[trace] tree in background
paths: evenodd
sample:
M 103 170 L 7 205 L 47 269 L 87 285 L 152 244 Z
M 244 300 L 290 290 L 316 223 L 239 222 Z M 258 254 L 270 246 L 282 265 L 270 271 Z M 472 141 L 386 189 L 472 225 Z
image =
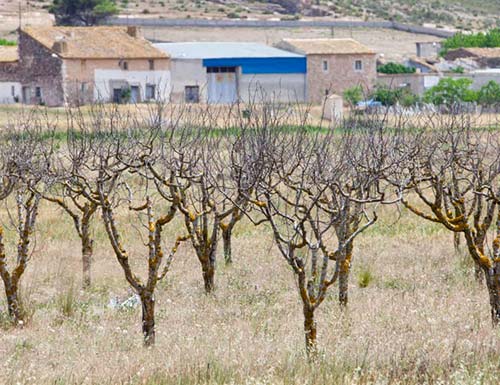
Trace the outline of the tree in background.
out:
M 439 81 L 439 83 L 425 92 L 424 97 L 425 102 L 437 105 L 444 105 L 448 107 L 451 107 L 462 102 L 472 102 L 477 101 L 478 93 L 470 89 L 472 83 L 472 79 L 464 78 L 455 79 L 451 78 L 444 78 Z
M 343 94 L 344 99 L 348 102 L 350 107 L 352 108 L 358 104 L 363 98 L 363 91 L 361 86 L 357 85 L 346 89 L 345 90 Z
M 417 72 L 416 71 L 416 69 L 411 67 L 405 66 L 405 65 L 393 62 L 388 62 L 390 63 L 387 63 L 377 67 L 377 72 L 387 74 L 403 74 L 408 73 L 408 74 Z
M 57 25 L 78 26 L 89 26 L 97 24 L 100 21 L 107 17 L 118 13 L 118 8 L 116 5 L 114 0 L 54 0 L 49 8 L 50 13 L 54 14 Z
M 500 29 L 492 29 L 485 33 L 481 32 L 474 34 L 468 34 L 458 33 L 451 37 L 445 40 L 442 45 L 441 55 L 444 55 L 450 50 L 461 48 L 465 48 L 478 47 L 482 48 L 484 47 L 489 48 L 500 47 Z
M 491 106 L 500 105 L 500 86 L 497 82 L 493 81 L 489 81 L 486 85 L 482 86 L 478 93 L 478 103 L 483 106 Z
M 406 87 L 391 88 L 385 85 L 377 85 L 372 96 L 374 100 L 381 102 L 385 106 L 392 106 L 396 104 L 399 104 L 405 107 L 409 107 L 417 104 L 420 100 L 418 95 L 413 94 L 410 88 Z

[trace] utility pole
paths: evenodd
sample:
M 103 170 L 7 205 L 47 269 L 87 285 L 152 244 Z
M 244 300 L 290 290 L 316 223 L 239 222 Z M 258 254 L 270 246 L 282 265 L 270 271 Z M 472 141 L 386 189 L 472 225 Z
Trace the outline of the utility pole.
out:
M 22 25 L 22 6 L 21 1 L 23 0 L 19 0 L 19 7 L 18 11 L 19 15 L 18 14 L 19 18 L 19 29 L 21 29 Z

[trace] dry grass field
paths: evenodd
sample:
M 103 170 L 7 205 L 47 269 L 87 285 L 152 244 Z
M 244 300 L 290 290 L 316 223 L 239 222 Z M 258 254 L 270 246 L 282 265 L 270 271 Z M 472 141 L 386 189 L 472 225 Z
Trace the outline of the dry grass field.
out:
M 44 203 L 39 217 L 35 248 L 22 286 L 23 300 L 30 317 L 24 328 L 13 329 L 6 320 L 4 296 L 0 296 L 0 383 L 11 384 L 399 384 L 497 384 L 500 373 L 500 333 L 491 328 L 486 289 L 475 284 L 469 258 L 454 254 L 451 234 L 437 225 L 419 220 L 407 211 L 391 207 L 382 208 L 379 222 L 357 240 L 351 278 L 350 305 L 344 313 L 340 311 L 334 290 L 319 310 L 318 323 L 320 357 L 316 363 L 308 364 L 304 352 L 301 306 L 292 273 L 277 251 L 268 229 L 244 221 L 237 226 L 234 244 L 234 265 L 226 267 L 219 261 L 216 276 L 216 293 L 209 296 L 204 294 L 200 266 L 189 244 L 182 245 L 173 263 L 171 273 L 157 290 L 157 342 L 155 348 L 144 348 L 140 327 L 140 305 L 117 310 L 110 305 L 114 298 L 124 300 L 132 296 L 99 222 L 93 227 L 97 243 L 93 272 L 95 285 L 87 292 L 80 290 L 80 245 L 69 218 L 54 206 Z M 124 211 L 120 219 L 135 266 L 146 266 L 144 249 L 135 229 L 127 225 L 131 215 Z M 174 225 L 165 229 L 171 242 L 180 226 Z M 1 207 L 1 221 L 6 222 L 6 207 Z

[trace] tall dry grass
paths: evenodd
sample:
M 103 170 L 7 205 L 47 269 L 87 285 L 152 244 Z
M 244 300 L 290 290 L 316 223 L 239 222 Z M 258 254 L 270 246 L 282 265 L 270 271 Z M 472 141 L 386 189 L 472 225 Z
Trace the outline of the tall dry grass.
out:
M 486 290 L 474 282 L 472 268 L 466 257 L 455 255 L 451 235 L 436 225 L 420 221 L 405 210 L 399 215 L 395 208 L 384 208 L 378 223 L 359 238 L 355 247 L 349 309 L 341 314 L 334 290 L 319 311 L 318 320 L 320 357 L 316 363 L 308 364 L 305 358 L 301 307 L 292 273 L 280 258 L 268 229 L 254 227 L 244 220 L 235 230 L 234 265 L 224 267 L 221 248 L 216 280 L 217 290 L 213 296 L 205 296 L 199 264 L 189 244 L 183 244 L 172 266 L 172 271 L 157 291 L 157 339 L 155 348 L 144 349 L 140 325 L 140 307 L 117 309 L 108 306 L 113 298 L 127 299 L 131 294 L 99 224 L 95 225 L 96 251 L 93 273 L 94 287 L 86 293 L 80 290 L 80 245 L 69 219 L 55 206 L 44 203 L 39 217 L 36 248 L 23 282 L 23 300 L 31 317 L 23 329 L 12 329 L 6 321 L 4 295 L 0 296 L 0 384 L 256 384 L 417 384 L 497 384 L 500 377 L 500 334 L 491 328 Z M 126 239 L 137 266 L 143 269 L 146 263 L 136 231 L 128 230 Z M 359 281 L 368 271 L 370 276 L 368 283 Z

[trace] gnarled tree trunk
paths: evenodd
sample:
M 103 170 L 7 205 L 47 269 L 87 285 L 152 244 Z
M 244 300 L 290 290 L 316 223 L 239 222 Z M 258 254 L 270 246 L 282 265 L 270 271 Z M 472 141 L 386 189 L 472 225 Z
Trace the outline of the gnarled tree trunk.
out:
M 202 272 L 204 283 L 205 292 L 208 294 L 212 293 L 215 288 L 215 284 L 214 280 L 215 274 L 215 258 L 211 257 L 205 257 L 200 260 L 202 267 Z
M 488 289 L 491 311 L 492 322 L 494 326 L 500 326 L 500 263 L 494 261 L 493 267 L 489 269 L 485 268 L 483 269 L 486 283 Z
M 314 310 L 312 306 L 306 303 L 303 304 L 304 323 L 304 327 L 306 350 L 307 354 L 310 359 L 313 358 L 317 351 L 317 332 L 316 323 L 314 319 Z
M 338 281 L 339 279 L 339 303 L 341 307 L 346 307 L 348 303 L 348 292 L 349 276 L 352 257 L 353 249 L 352 242 L 345 247 L 343 254 L 343 259 L 340 265 Z
M 22 324 L 24 320 L 23 316 L 23 312 L 21 306 L 19 298 L 18 285 L 13 283 L 10 277 L 4 280 L 4 284 L 7 301 L 9 315 L 13 322 L 17 325 Z
M 91 268 L 93 252 L 93 240 L 91 240 L 89 234 L 83 234 L 82 239 L 82 271 L 83 281 L 82 285 L 85 290 L 91 286 Z
M 146 290 L 140 293 L 140 297 L 142 306 L 142 329 L 144 337 L 144 346 L 150 346 L 154 345 L 155 341 L 155 304 L 154 297 L 152 293 Z
M 232 227 L 228 226 L 228 227 L 224 228 L 222 232 L 223 246 L 225 264 L 228 265 L 232 264 L 232 247 L 231 243 L 232 231 Z

